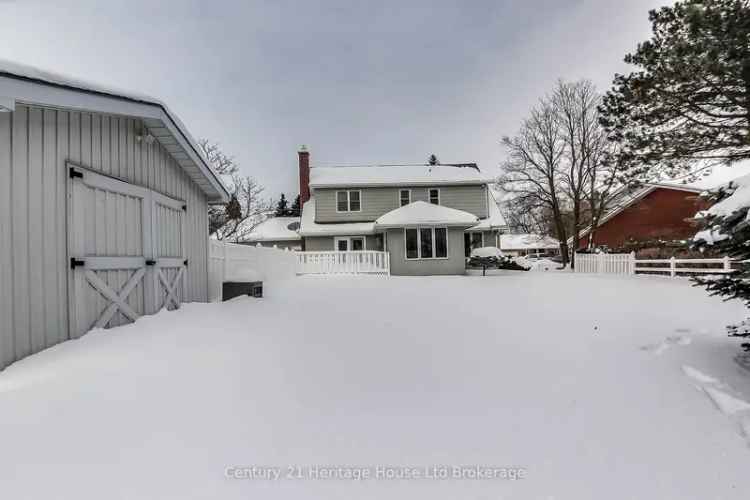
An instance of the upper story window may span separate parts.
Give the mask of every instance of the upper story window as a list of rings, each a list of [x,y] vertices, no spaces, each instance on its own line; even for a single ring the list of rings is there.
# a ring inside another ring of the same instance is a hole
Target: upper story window
[[[430,189],[429,190],[429,201],[431,204],[440,205],[440,190],[437,188],[432,188]]]
[[[400,206],[403,206],[407,205],[411,203],[411,190],[407,189],[402,189],[399,194],[400,204]]]
[[[347,191],[337,191],[336,197],[337,203],[337,212],[361,212],[361,191],[357,190],[349,190]]]

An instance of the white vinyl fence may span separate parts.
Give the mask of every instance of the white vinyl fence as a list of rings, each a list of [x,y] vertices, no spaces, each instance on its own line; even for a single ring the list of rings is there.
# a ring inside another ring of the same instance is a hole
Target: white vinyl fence
[[[575,254],[575,273],[615,274],[632,275],[639,273],[649,273],[668,274],[673,277],[680,275],[693,274],[724,274],[732,271],[732,262],[729,257],[700,259],[679,259],[675,258],[665,259],[636,259],[635,253],[625,254]]]
[[[296,264],[295,253],[287,250],[227,243],[213,240],[209,240],[209,298],[211,302],[222,301],[222,284],[226,281],[259,281],[270,282],[295,277]]]
[[[295,252],[297,263],[297,274],[359,274],[390,275],[389,253],[385,252],[371,251],[350,251],[346,252],[332,251],[324,251],[322,252]]]

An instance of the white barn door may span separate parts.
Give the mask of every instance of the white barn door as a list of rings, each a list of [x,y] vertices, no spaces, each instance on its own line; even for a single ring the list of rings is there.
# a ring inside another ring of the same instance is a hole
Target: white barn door
[[[153,253],[155,260],[153,279],[156,301],[155,305],[156,311],[166,307],[171,310],[179,307],[184,295],[184,282],[185,268],[187,264],[185,253],[185,207],[183,202],[169,198],[159,193],[152,192],[152,203]]]
[[[144,314],[152,314],[163,307],[178,308],[183,296],[181,289],[184,272],[184,215],[182,203],[141,187],[71,165],[70,171],[68,223],[71,278],[70,283],[70,336],[75,339],[93,328],[107,328],[132,322]]]

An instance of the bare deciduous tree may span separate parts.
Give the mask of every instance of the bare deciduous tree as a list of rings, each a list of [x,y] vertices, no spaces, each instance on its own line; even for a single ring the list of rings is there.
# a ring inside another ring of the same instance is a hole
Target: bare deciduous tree
[[[570,262],[567,244],[568,233],[563,220],[564,193],[561,187],[561,170],[566,150],[565,143],[554,108],[550,100],[544,98],[531,110],[530,117],[524,120],[518,133],[514,137],[504,136],[501,142],[507,149],[508,157],[503,165],[503,173],[498,180],[499,186],[525,207],[546,208],[551,212],[556,236],[561,242],[561,252],[564,263]]]
[[[202,152],[216,173],[221,176],[231,195],[231,200],[226,204],[209,206],[209,234],[219,240],[239,241],[250,232],[262,219],[262,215],[271,208],[271,202],[260,197],[265,189],[252,177],[239,175],[239,166],[234,158],[224,153],[217,143],[212,143],[205,139],[201,139],[198,144]]]
[[[593,189],[591,184],[600,166],[601,152],[606,143],[606,136],[599,122],[598,105],[602,99],[591,82],[586,80],[570,83],[559,80],[550,98],[566,148],[561,176],[562,187],[570,204],[571,216],[570,234],[574,246],[571,256],[571,266],[575,267],[575,253],[583,223],[582,211],[587,189]]]
[[[518,135],[512,138],[504,137],[502,141],[510,154],[503,167],[504,174],[499,179],[499,185],[513,196],[506,206],[510,210],[520,210],[524,213],[515,218],[533,222],[544,234],[543,214],[552,222],[552,234],[560,240],[563,260],[575,266],[575,253],[581,231],[588,225],[592,226],[591,243],[596,225],[604,213],[609,210],[620,185],[618,156],[600,123],[599,108],[601,97],[591,82],[584,80],[570,83],[560,80],[551,94],[542,99],[524,122]],[[568,238],[574,243],[569,249]]]

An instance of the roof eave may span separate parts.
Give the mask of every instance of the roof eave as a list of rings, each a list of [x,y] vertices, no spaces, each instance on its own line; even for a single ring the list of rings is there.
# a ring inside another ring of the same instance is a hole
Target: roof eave
[[[492,181],[474,180],[436,181],[424,180],[426,181],[374,182],[361,182],[339,183],[328,183],[310,184],[310,188],[315,189],[350,188],[385,187],[399,187],[422,186],[439,186],[462,185],[486,185]]]
[[[208,184],[204,185],[196,181],[206,194],[209,202],[227,202],[230,196],[224,185],[207,164],[198,151],[197,145],[178,118],[172,114],[166,106],[159,102],[155,102],[57,83],[4,72],[0,72],[0,95],[13,100],[14,103],[68,109],[85,112],[94,112],[142,118],[147,125],[149,120],[157,120],[161,122],[186,154]],[[175,160],[184,170],[188,169],[175,158]]]
[[[399,224],[376,224],[376,229],[390,229],[411,228],[429,226],[459,228],[471,228],[477,224],[473,222],[469,223],[443,222],[439,221],[423,221],[419,222],[414,222]]]

